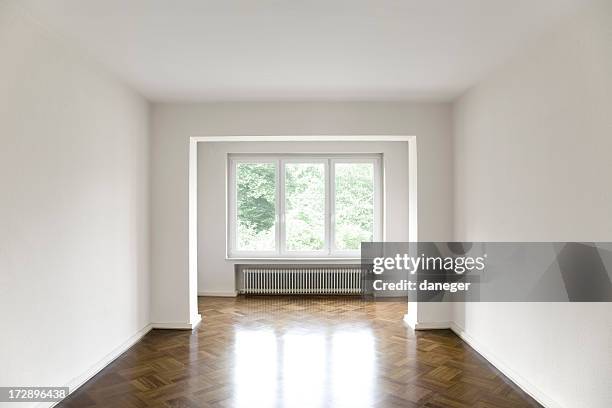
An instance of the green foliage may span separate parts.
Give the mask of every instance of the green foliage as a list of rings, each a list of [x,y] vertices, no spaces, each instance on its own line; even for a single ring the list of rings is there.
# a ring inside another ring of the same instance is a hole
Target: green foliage
[[[338,163],[335,168],[335,188],[336,244],[339,249],[350,250],[358,250],[362,241],[369,241],[373,239],[374,200],[373,177],[373,166],[368,163]]]
[[[307,250],[312,251],[324,249],[325,221],[325,182],[324,165],[320,163],[290,163],[286,165],[285,180],[286,242],[287,250]]]
[[[324,165],[320,163],[288,163],[285,167],[285,206],[286,246],[288,250],[322,250],[325,246],[325,180]],[[276,167],[274,163],[239,163],[237,167],[237,204],[239,248],[253,250],[274,250],[275,233]],[[369,163],[337,163],[335,169],[335,228],[336,245],[339,249],[350,250],[358,250],[362,241],[371,241],[373,237],[374,205],[373,166]]]
[[[275,165],[270,163],[250,163],[246,164],[238,164],[237,169],[237,203],[238,219],[240,223],[257,233],[268,230],[274,226],[275,222]]]

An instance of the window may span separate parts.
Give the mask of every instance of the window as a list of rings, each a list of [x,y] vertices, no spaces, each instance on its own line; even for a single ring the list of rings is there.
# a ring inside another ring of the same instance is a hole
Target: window
[[[359,257],[361,242],[381,240],[381,200],[382,194],[381,157],[377,155],[329,155],[307,156],[297,155],[257,156],[231,155],[229,161],[229,198],[228,246],[230,257]]]

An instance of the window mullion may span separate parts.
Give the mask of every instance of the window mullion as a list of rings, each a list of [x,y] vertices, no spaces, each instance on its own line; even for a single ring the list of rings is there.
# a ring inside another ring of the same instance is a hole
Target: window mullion
[[[374,208],[374,231],[373,241],[384,241],[384,223],[382,219],[384,212],[385,199],[383,195],[384,189],[384,172],[382,160],[378,159],[373,159],[374,169],[374,189],[375,193]]]
[[[284,167],[284,160],[279,159],[277,162],[278,173],[277,182],[277,189],[278,199],[276,211],[277,211],[278,223],[277,248],[277,252],[280,256],[285,254],[285,238],[286,234],[285,225],[285,195],[284,186],[285,182]]]
[[[329,225],[329,232],[328,251],[329,255],[333,255],[335,252],[335,175],[334,160],[329,158],[329,179],[328,183],[329,195],[329,215],[328,219]]]
[[[325,166],[324,170],[325,174],[325,216],[324,220],[325,234],[324,238],[325,242],[324,248],[326,255],[331,255],[330,237],[331,225],[331,219],[330,196],[330,178],[329,173],[330,163],[330,159],[325,159]]]
[[[236,161],[230,158],[229,163],[229,203],[227,218],[229,225],[225,227],[228,228],[228,254],[232,256],[237,247],[236,236],[237,221],[236,210],[237,193],[236,182]]]

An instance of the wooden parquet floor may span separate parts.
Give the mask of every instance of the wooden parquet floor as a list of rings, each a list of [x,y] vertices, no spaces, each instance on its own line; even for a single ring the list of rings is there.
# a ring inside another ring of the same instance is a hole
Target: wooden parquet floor
[[[358,299],[336,298],[240,298],[199,298],[199,306],[204,320],[195,331],[154,330],[60,404],[60,407],[306,407],[348,407],[511,408],[540,406],[449,330],[413,332],[401,322],[407,306],[402,302],[365,302]]]

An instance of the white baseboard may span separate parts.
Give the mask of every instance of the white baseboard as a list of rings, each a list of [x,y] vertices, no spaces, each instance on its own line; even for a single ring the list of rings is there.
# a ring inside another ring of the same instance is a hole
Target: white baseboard
[[[431,330],[450,329],[450,322],[429,322],[421,323],[417,322],[416,324],[415,322],[413,329],[416,330]]]
[[[426,323],[410,322],[406,315],[403,320],[415,330],[450,329],[478,353],[525,392],[546,408],[564,408],[523,377],[510,368],[475,339],[466,333],[464,329],[453,322],[432,322]],[[130,348],[152,329],[174,329],[191,330],[197,327],[201,321],[201,315],[197,315],[192,322],[161,322],[149,324],[140,330],[81,375],[75,378],[66,385],[69,389],[69,393],[71,394]],[[36,404],[36,408],[50,408],[58,404],[58,402]]]
[[[414,330],[425,330],[446,329],[450,329],[452,323],[448,322],[415,322],[411,315],[405,314],[403,319],[406,324]]]
[[[184,330],[192,330],[196,328],[200,324],[202,319],[200,314],[196,315],[190,322],[160,322],[152,323],[152,328],[157,329],[161,329]]]
[[[198,296],[209,297],[236,297],[238,292],[234,291],[200,291],[202,292],[198,292]]]
[[[112,351],[81,375],[75,378],[65,385],[69,390],[69,395],[74,392],[120,356],[153,329],[172,329],[191,330],[197,327],[201,321],[201,314],[194,317],[192,322],[169,322],[153,323],[149,324],[140,330],[119,346]],[[42,402],[36,405],[36,408],[52,408],[60,402]]]
[[[88,369],[87,371],[75,378],[65,385],[69,391],[69,395],[73,393],[84,384],[115,360],[147,334],[153,327],[150,323],[148,325],[141,329],[95,364]],[[43,402],[36,405],[37,408],[50,408],[60,403],[58,402]]]
[[[425,323],[416,322],[409,315],[404,315],[404,322],[414,330],[424,330],[447,329],[451,330],[491,364],[501,372],[525,392],[546,408],[564,408],[545,393],[544,393],[523,377],[511,369],[476,340],[465,332],[465,330],[453,322],[423,322]]]
[[[465,329],[459,326],[455,322],[450,322],[450,329],[478,353],[519,387],[543,406],[547,408],[564,408],[549,396],[540,390],[526,379],[522,376],[510,368],[489,350],[474,338],[465,332]]]

